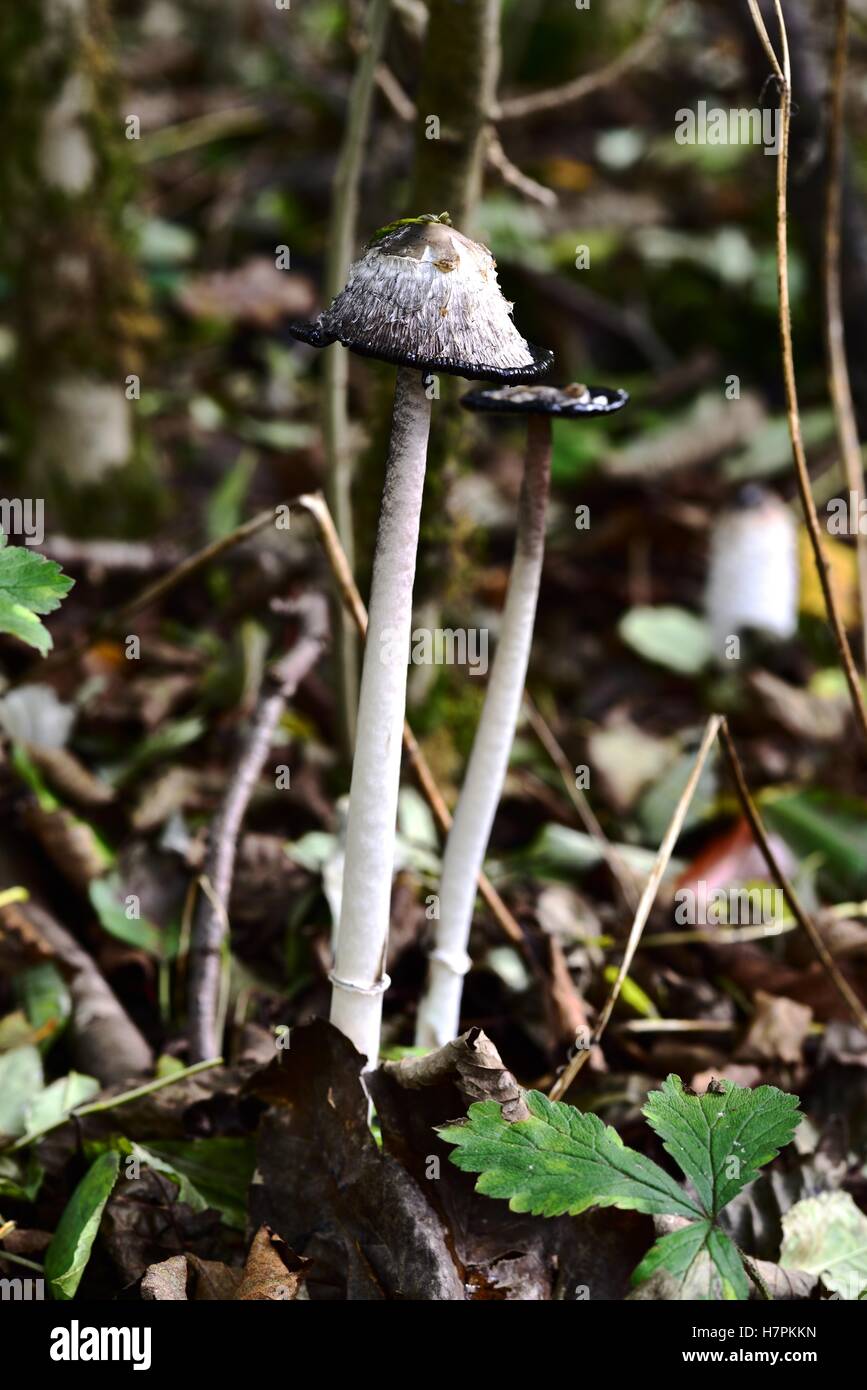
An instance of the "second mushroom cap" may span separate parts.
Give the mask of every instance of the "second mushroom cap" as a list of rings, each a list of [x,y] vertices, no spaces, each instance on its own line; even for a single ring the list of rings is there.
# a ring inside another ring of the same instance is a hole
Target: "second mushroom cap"
[[[508,386],[471,392],[462,397],[461,404],[467,409],[475,412],[508,413],[566,418],[593,416],[617,412],[629,401],[629,393],[619,388],[589,386],[574,383],[562,388],[544,384]]]

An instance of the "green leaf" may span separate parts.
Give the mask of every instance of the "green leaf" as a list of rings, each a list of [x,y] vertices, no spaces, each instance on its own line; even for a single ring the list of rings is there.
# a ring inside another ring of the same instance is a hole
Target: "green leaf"
[[[27,547],[10,547],[4,533],[0,530],[0,632],[11,634],[45,655],[52,647],[52,638],[38,616],[55,611],[75,581],[63,574],[59,565]]]
[[[113,873],[91,881],[88,890],[89,898],[102,926],[106,932],[129,945],[145,951],[159,959],[164,955],[165,942],[162,933],[153,923],[144,918],[128,918],[126,909],[121,900],[122,886],[119,875]]]
[[[867,1288],[867,1218],[848,1193],[838,1191],[803,1200],[791,1207],[782,1220],[783,1238],[779,1264],[782,1268],[799,1269],[819,1275],[828,1290],[847,1300],[857,1300]]]
[[[162,1140],[150,1142],[147,1146],[151,1156],[165,1165],[161,1170],[180,1183],[179,1198],[198,1209],[211,1208],[219,1211],[225,1224],[243,1230],[246,1222],[248,1190],[254,1174],[255,1154],[253,1142],[244,1138],[217,1137],[197,1140]]]
[[[799,858],[817,854],[822,856],[824,875],[836,894],[855,896],[867,891],[867,802],[863,798],[847,797],[816,788],[785,795],[769,795],[762,799],[762,809],[769,826],[779,833]]]
[[[712,1228],[710,1221],[696,1221],[658,1239],[633,1272],[631,1279],[632,1285],[640,1285],[663,1268],[681,1283],[686,1281],[701,1252],[706,1250],[707,1238]]]
[[[0,1135],[11,1139],[20,1135],[26,1130],[26,1113],[34,1098],[44,1087],[41,1055],[38,1048],[32,1045],[25,1045],[0,1055]]]
[[[44,1271],[54,1298],[67,1301],[74,1297],[89,1259],[105,1207],[118,1176],[120,1156],[117,1152],[106,1152],[96,1159],[75,1189],[64,1210],[45,1257]]]
[[[34,1149],[21,1154],[0,1154],[0,1198],[19,1201],[32,1202],[36,1199],[44,1176],[44,1170],[38,1160]]]
[[[73,1071],[44,1088],[28,1106],[26,1116],[26,1135],[36,1135],[54,1127],[72,1110],[92,1099],[99,1093],[100,1083],[93,1077]]]
[[[34,1030],[48,1029],[48,1035],[43,1044],[44,1051],[59,1037],[72,1012],[72,1002],[69,988],[56,966],[51,961],[33,966],[22,972],[15,980],[16,994],[23,1002],[29,1022]]]
[[[751,1090],[723,1080],[718,1088],[700,1096],[687,1094],[679,1077],[670,1074],[660,1089],[651,1094],[642,1112],[663,1141],[665,1148],[694,1185],[706,1216],[715,1216],[744,1187],[756,1178],[758,1168],[772,1159],[792,1138],[802,1116],[797,1114],[798,1098],[767,1085]]]
[[[730,1239],[709,1221],[692,1223],[656,1241],[632,1275],[631,1282],[636,1285],[642,1283],[662,1269],[672,1275],[681,1284],[681,1298],[746,1299],[749,1295],[749,1283],[737,1251]]]
[[[683,675],[696,675],[704,669],[713,653],[708,627],[704,620],[687,610],[669,604],[669,606],[636,606],[620,620],[618,631],[622,640],[642,657]]]
[[[489,1196],[507,1198],[512,1210],[548,1216],[579,1213],[592,1206],[614,1206],[651,1214],[675,1214],[693,1218],[702,1214],[676,1181],[649,1159],[625,1146],[616,1131],[592,1114],[582,1114],[569,1105],[551,1101],[538,1091],[529,1091],[525,1097],[532,1118],[508,1124],[495,1100],[472,1104],[465,1123],[440,1129],[441,1138],[458,1146],[450,1158],[459,1168],[480,1174],[475,1190]]]

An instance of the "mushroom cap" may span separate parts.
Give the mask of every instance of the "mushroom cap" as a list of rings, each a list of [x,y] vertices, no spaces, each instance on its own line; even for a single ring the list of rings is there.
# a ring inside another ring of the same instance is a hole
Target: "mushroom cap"
[[[351,266],[346,286],[314,324],[291,324],[289,331],[298,339],[320,347],[339,341],[356,353],[392,363],[476,379],[530,382],[551,368],[553,353],[529,345],[511,322],[512,305],[502,296],[491,251],[452,228],[443,213],[442,218],[427,216],[392,224],[375,235],[360,258]]]
[[[573,383],[563,388],[541,384],[508,386],[471,392],[462,397],[461,404],[466,409],[477,412],[506,413],[553,416],[559,418],[591,417],[619,411],[629,400],[628,392],[621,389]]]

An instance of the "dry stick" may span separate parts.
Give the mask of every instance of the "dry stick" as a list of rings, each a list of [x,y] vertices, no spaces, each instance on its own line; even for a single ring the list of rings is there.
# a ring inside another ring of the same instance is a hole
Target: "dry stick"
[[[262,511],[227,534],[209,543],[185,559],[172,571],[143,590],[129,602],[110,613],[104,622],[110,625],[134,614],[164,596],[228,550],[242,543],[265,528],[269,523],[276,524],[276,509],[272,507]],[[297,499],[281,505],[287,513]]]
[[[327,612],[319,595],[308,594],[284,608],[300,617],[300,632],[290,651],[268,674],[269,687],[261,695],[229,776],[227,788],[211,829],[208,850],[199,883],[201,888],[192,927],[189,961],[189,1053],[195,1063],[219,1052],[222,1010],[220,1004],[223,953],[228,933],[228,909],[239,831],[287,702],[323,652],[328,633]]]
[[[356,240],[361,174],[373,103],[377,69],[385,43],[391,0],[369,0],[365,25],[364,44],[350,90],[343,138],[334,175],[324,286],[326,305],[336,297],[346,281]],[[324,359],[323,432],[327,470],[327,489],[337,529],[351,569],[355,567],[352,491],[353,462],[348,413],[349,352],[341,343],[335,343]],[[354,746],[359,674],[357,635],[338,600],[336,642],[340,711],[345,749],[351,755]]]
[[[792,334],[788,268],[787,183],[792,105],[791,72],[787,32],[780,0],[774,0],[784,58],[781,66],[770,40],[756,0],[747,0],[760,39],[770,60],[780,88],[781,140],[778,157],[776,226],[780,333],[789,430],[794,458],[799,492],[827,611],[860,730],[867,742],[867,709],[845,628],[832,587],[829,567],[823,548],[821,528],[812,492],[803,440],[797,392]]]
[[[749,788],[726,721],[722,720],[720,731],[721,743],[732,773],[737,794],[757,844],[774,879],[782,891],[792,913],[808,937],[824,969],[861,1028],[867,1033],[867,1010],[840,970],[812,918],[802,906],[771,845],[767,832]]]
[[[186,557],[169,572],[143,589],[124,605],[110,611],[97,622],[94,631],[75,642],[50,654],[40,666],[40,672],[66,663],[87,651],[99,633],[111,631],[121,622],[164,596],[228,550],[244,542],[276,520],[276,513],[273,507],[259,513],[226,535],[211,542]],[[287,511],[294,504],[294,500],[284,505]]]
[[[70,1026],[71,1051],[74,1065],[83,1072],[94,1076],[104,1085],[112,1085],[149,1070],[153,1064],[152,1049],[130,1017],[102,974],[93,958],[52,914],[34,901],[23,906],[9,905],[3,909],[10,924],[23,919],[53,951],[58,959],[70,972],[69,988],[72,1007]]]
[[[627,905],[633,913],[637,910],[639,895],[636,877],[631,869],[608,839],[586,796],[575,784],[573,770],[565,753],[539,710],[527,692],[524,694],[524,708],[528,723],[539,742],[560,773],[566,792],[587,832],[596,840],[612,874],[619,886]]]
[[[593,1032],[588,1047],[577,1052],[557,1079],[549,1093],[552,1100],[558,1100],[569,1088],[600,1039],[608,1023],[627,975],[668,864],[680,834],[688,810],[708,758],[723,722],[722,716],[714,715],[708,720],[692,771],[676,807],[643,892],[629,935],[620,968]]]
[[[504,184],[513,188],[528,200],[549,208],[557,207],[560,201],[556,192],[527,175],[509,159],[496,132],[492,130],[489,137],[487,152],[487,165],[498,173]]]
[[[838,440],[850,494],[850,526],[854,512],[863,643],[863,660],[867,662],[867,533],[860,525],[862,499],[864,495],[864,474],[848,366],[842,305],[840,230],[845,133],[845,96],[848,26],[848,0],[836,0],[836,40],[830,90],[831,95],[825,237],[826,344],[828,359],[829,388],[833,404]]]
[[[327,504],[321,494],[308,494],[298,498],[296,503],[308,511],[314,520],[345,603],[363,638],[367,628],[367,613],[351,573]],[[404,722],[403,743],[409,764],[442,832],[447,833],[451,827],[452,816],[409,724]],[[521,928],[486,875],[480,872],[478,881],[480,894],[500,927],[513,943],[523,948],[526,944]]]
[[[670,19],[678,7],[673,0],[665,0],[654,19],[638,40],[610,63],[593,73],[584,75],[558,87],[501,102],[495,109],[493,115],[498,122],[518,120],[541,113],[550,112],[575,103],[592,95],[615,82],[641,63],[659,42]]]

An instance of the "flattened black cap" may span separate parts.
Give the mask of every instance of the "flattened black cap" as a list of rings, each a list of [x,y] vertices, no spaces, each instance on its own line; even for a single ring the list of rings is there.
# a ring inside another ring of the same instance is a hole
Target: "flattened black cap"
[[[479,412],[550,416],[560,418],[592,417],[617,412],[629,401],[628,393],[622,389],[582,385],[574,383],[564,387],[556,387],[543,384],[516,385],[473,391],[462,397],[461,405],[470,411]]]
[[[512,323],[512,305],[503,297],[498,284],[495,263],[488,249],[457,232],[444,215],[403,220],[381,230],[350,269],[347,285],[315,323],[290,325],[290,332],[300,340],[322,348],[338,340],[354,352],[391,363],[477,379],[518,382],[535,380],[551,368],[553,353],[529,345]]]

